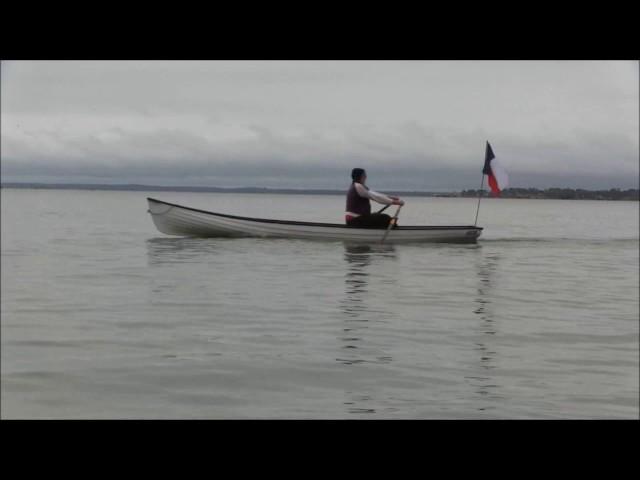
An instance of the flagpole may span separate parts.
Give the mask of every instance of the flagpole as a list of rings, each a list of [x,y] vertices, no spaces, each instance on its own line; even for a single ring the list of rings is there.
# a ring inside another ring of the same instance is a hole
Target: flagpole
[[[474,226],[477,226],[477,220],[479,211],[481,196],[482,198],[482,190],[484,178],[484,174],[483,172],[482,177],[481,184],[479,193],[478,198],[477,210],[475,219]]]
[[[492,174],[490,167],[490,161],[495,157],[487,139],[486,143],[485,156],[485,161],[484,166],[482,172],[482,176],[480,188],[478,197],[478,201],[475,221],[473,226],[477,226],[477,220],[479,212],[480,202],[482,197],[483,189],[482,191],[484,179],[485,174],[490,175]],[[489,178],[491,188],[494,187]]]

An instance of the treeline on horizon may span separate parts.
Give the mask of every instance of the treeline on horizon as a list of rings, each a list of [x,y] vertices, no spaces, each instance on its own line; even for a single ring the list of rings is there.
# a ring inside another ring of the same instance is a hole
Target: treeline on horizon
[[[133,184],[57,184],[35,183],[7,183],[0,184],[0,188],[56,189],[100,190],[123,191],[160,191],[218,193],[252,193],[297,194],[336,195],[344,194],[344,190],[318,189],[295,189],[256,187],[237,187],[233,188],[211,187],[171,186],[160,186]],[[563,188],[554,187],[546,189],[528,188],[507,188],[500,193],[500,198],[541,199],[601,200],[640,200],[640,189],[625,189],[614,188],[607,190],[594,190]],[[387,194],[407,196],[452,197],[477,197],[480,193],[484,198],[492,195],[486,188],[481,191],[472,189],[459,192],[398,191],[384,190]]]
[[[500,192],[500,197],[505,198],[542,199],[560,199],[583,200],[633,200],[638,201],[640,198],[640,190],[636,189],[629,189],[625,190],[614,188],[607,190],[591,190],[581,189],[559,188],[555,187],[542,190],[535,188],[508,188]],[[463,190],[459,195],[463,197],[478,197],[479,190]],[[490,192],[483,190],[483,196],[490,196]]]

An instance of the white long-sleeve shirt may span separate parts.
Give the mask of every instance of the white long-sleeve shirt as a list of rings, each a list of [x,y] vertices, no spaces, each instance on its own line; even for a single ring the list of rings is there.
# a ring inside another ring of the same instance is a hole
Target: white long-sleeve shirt
[[[393,203],[393,199],[384,194],[365,188],[361,183],[354,183],[356,191],[358,195],[364,198],[368,198],[377,202],[385,205],[389,205]],[[355,213],[346,211],[345,214],[353,217],[357,217],[360,215]]]

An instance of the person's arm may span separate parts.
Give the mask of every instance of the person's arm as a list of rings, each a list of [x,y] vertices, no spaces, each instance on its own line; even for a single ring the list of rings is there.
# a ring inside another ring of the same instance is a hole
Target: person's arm
[[[357,192],[361,197],[368,198],[382,204],[387,205],[398,205],[405,203],[397,197],[390,197],[384,194],[371,190],[367,190],[365,187],[358,183],[356,183],[355,186]]]
[[[393,199],[386,195],[375,191],[369,190],[369,194],[371,199],[379,203],[386,205],[391,205],[395,203],[394,199]]]
[[[396,205],[404,205],[405,203],[405,201],[396,196],[388,196],[394,201],[393,204]]]

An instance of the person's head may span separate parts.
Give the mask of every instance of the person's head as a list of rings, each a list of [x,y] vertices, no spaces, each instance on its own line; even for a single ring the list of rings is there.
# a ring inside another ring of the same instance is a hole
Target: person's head
[[[360,168],[354,168],[351,173],[351,177],[353,182],[357,182],[363,184],[365,183],[366,179],[366,172],[364,169]]]

